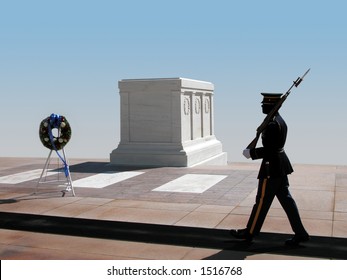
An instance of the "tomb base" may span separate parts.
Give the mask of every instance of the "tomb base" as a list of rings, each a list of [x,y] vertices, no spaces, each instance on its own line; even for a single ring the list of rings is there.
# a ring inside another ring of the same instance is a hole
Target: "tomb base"
[[[110,160],[112,164],[122,166],[132,166],[165,167],[191,167],[197,165],[225,165],[227,162],[227,154],[222,151],[222,145],[217,139],[210,139],[207,141],[195,141],[184,148],[181,144],[149,143],[144,144],[142,143],[121,144],[110,154]]]

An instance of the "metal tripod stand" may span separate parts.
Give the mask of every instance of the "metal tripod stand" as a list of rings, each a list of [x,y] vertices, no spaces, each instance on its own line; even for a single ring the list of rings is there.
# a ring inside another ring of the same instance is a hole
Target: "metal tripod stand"
[[[66,193],[71,192],[74,197],[75,193],[69,169],[68,168],[64,175],[60,173],[65,173],[60,170],[64,168],[59,166],[59,160],[58,162],[58,168],[54,170],[50,170],[49,167],[51,162],[51,158],[53,150],[50,150],[40,177],[37,183],[35,190],[35,194],[38,192],[39,184],[55,184],[64,183],[65,187],[66,187],[65,190],[61,190],[63,198],[64,197]],[[50,180],[46,177],[53,175],[48,173],[57,170],[57,179],[55,180]],[[64,148],[62,148],[63,158],[66,164],[68,162]],[[60,179],[63,175],[65,179]]]

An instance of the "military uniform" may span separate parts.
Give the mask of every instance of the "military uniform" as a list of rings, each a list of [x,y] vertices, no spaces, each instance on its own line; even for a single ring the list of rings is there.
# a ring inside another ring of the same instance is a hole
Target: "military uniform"
[[[269,123],[266,128],[262,133],[262,143],[263,147],[255,148],[249,150],[250,156],[253,160],[262,159],[261,166],[258,175],[259,182],[255,203],[248,221],[246,229],[240,230],[231,230],[231,234],[238,238],[251,240],[253,236],[259,233],[264,222],[266,216],[274,198],[276,196],[287,215],[291,226],[296,236],[291,241],[299,242],[308,240],[308,235],[302,223],[297,206],[289,191],[289,184],[287,175],[293,172],[292,166],[284,150],[287,134],[287,125],[278,112]],[[263,94],[263,109],[265,105],[273,106],[279,99],[282,94]]]

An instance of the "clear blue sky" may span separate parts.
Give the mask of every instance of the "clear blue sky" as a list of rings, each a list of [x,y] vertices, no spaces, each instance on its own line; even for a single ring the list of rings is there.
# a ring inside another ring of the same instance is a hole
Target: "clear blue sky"
[[[281,111],[289,127],[286,150],[293,163],[347,164],[347,81],[347,32],[346,1],[296,1],[234,1],[230,0],[198,1],[181,0],[171,1],[156,0],[98,1],[42,1],[4,1],[0,0],[0,123],[1,127],[0,156],[24,156],[45,157],[49,151],[41,145],[38,136],[38,127],[41,120],[53,113],[65,115],[72,126],[73,137],[66,148],[69,157],[106,158],[119,143],[119,105],[118,80],[131,78],[182,77],[212,82],[215,86],[215,134],[222,143],[230,161],[245,161],[241,151],[255,137],[255,129],[262,121],[260,92],[285,92],[294,80],[310,67],[311,71],[299,88],[293,90]]]

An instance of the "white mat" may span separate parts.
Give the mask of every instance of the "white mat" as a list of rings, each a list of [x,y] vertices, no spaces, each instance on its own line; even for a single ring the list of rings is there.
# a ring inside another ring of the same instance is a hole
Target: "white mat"
[[[34,169],[36,170],[27,171],[13,174],[5,176],[0,177],[0,183],[7,184],[16,184],[21,183],[32,180],[40,178],[42,171],[42,169]],[[46,174],[48,175],[47,176],[56,174],[58,172],[50,172]]]
[[[194,174],[187,174],[183,176],[152,190],[155,191],[173,192],[198,193],[202,193],[216,184],[228,176],[221,175],[216,175]]]
[[[129,172],[107,173],[102,173],[91,176],[81,179],[72,182],[74,187],[89,188],[103,188],[108,186],[125,180],[142,174],[145,172],[141,172],[129,171]]]

